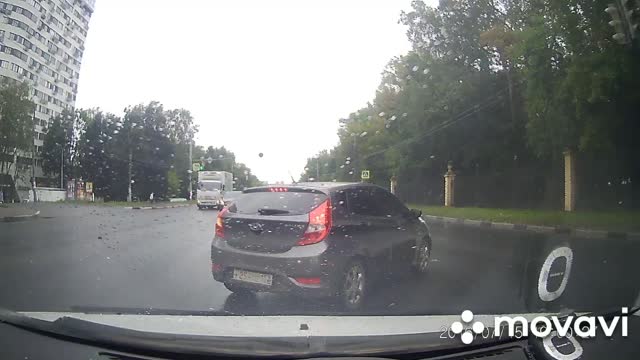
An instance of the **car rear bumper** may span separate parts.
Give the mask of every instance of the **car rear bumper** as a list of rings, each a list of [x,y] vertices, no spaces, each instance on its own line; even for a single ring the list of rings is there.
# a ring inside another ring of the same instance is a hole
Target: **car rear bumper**
[[[319,297],[332,296],[335,292],[335,267],[339,266],[334,259],[329,263],[327,253],[327,245],[323,242],[306,246],[294,247],[287,252],[275,254],[251,252],[231,247],[223,240],[214,237],[211,250],[212,272],[213,277],[216,281],[235,284],[257,291],[288,293],[306,296]],[[272,285],[261,285],[233,279],[233,269],[239,269],[273,275]],[[320,278],[320,284],[309,285],[298,282],[298,278]]]

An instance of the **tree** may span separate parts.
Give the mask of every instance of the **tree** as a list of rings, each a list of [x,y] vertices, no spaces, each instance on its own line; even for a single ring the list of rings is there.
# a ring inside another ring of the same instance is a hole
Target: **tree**
[[[168,172],[167,177],[167,181],[168,195],[171,197],[176,197],[179,195],[180,191],[180,180],[175,169],[173,169]]]
[[[62,166],[65,175],[65,179],[67,179],[79,176],[78,169],[79,164],[78,151],[78,146],[86,124],[88,114],[85,112],[64,109],[62,113],[51,120],[47,133],[43,142],[43,146],[41,152],[44,173],[49,175],[58,174],[59,176]]]
[[[98,109],[83,110],[87,118],[85,130],[79,142],[78,149],[80,176],[87,181],[94,182],[94,193],[97,197],[109,199],[118,198],[118,194],[126,194],[126,188],[121,181],[126,175],[126,163],[117,150],[114,141],[114,134],[121,119],[113,114],[103,112]]]
[[[22,152],[30,152],[33,144],[33,116],[35,104],[29,100],[29,86],[25,83],[16,83],[4,77],[0,84],[0,173],[10,174],[12,171],[14,176],[17,171],[16,163]]]
[[[608,16],[603,10],[607,1],[568,0],[517,1],[507,0],[442,0],[435,9],[418,0],[412,2],[413,9],[402,14],[400,20],[406,27],[412,50],[392,59],[382,73],[381,82],[372,101],[340,121],[338,145],[309,159],[300,180],[317,179],[317,165],[321,163],[319,181],[359,179],[359,170],[370,169],[375,183],[387,185],[389,176],[397,175],[401,181],[413,182],[417,188],[429,183],[440,184],[442,173],[450,160],[461,174],[486,175],[490,183],[517,166],[531,171],[529,177],[548,176],[564,149],[578,150],[583,159],[597,159],[609,170],[608,177],[622,179],[640,177],[640,171],[634,163],[640,154],[640,147],[633,137],[640,129],[637,119],[637,105],[640,100],[640,63],[635,55],[613,41]],[[588,182],[604,181],[594,165],[582,169]]]

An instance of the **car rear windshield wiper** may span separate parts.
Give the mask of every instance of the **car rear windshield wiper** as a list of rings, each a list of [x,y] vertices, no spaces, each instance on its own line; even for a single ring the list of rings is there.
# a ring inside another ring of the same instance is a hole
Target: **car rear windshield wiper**
[[[275,209],[266,208],[262,208],[257,210],[260,215],[273,215],[288,214],[291,212],[287,210]]]

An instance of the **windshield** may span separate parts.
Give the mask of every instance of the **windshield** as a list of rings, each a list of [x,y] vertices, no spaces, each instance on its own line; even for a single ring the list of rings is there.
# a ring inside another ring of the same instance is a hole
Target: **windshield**
[[[209,191],[220,190],[222,186],[221,182],[215,181],[208,181],[204,182],[200,182],[199,184],[199,188],[200,190]]]
[[[640,0],[393,0],[313,1],[275,0],[216,1],[120,0],[3,0],[0,7],[0,308],[33,312],[154,309],[154,314],[212,312],[229,315],[290,316],[454,316],[464,327],[444,335],[462,344],[462,332],[472,328],[474,317],[459,318],[466,309],[475,316],[594,311],[632,307],[640,301],[640,107]]]
[[[233,213],[248,214],[259,214],[263,210],[279,211],[283,214],[293,215],[297,215],[309,213],[313,209],[322,202],[326,200],[327,196],[321,193],[301,192],[275,192],[262,191],[258,192],[251,192],[235,198],[232,206],[229,207],[229,212]]]

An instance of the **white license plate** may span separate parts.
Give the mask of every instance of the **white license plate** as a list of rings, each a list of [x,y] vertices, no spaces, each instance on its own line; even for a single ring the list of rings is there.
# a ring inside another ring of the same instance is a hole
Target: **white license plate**
[[[270,274],[266,274],[254,272],[238,269],[234,269],[233,274],[233,279],[235,280],[252,283],[263,285],[271,286],[272,284],[273,276]]]

